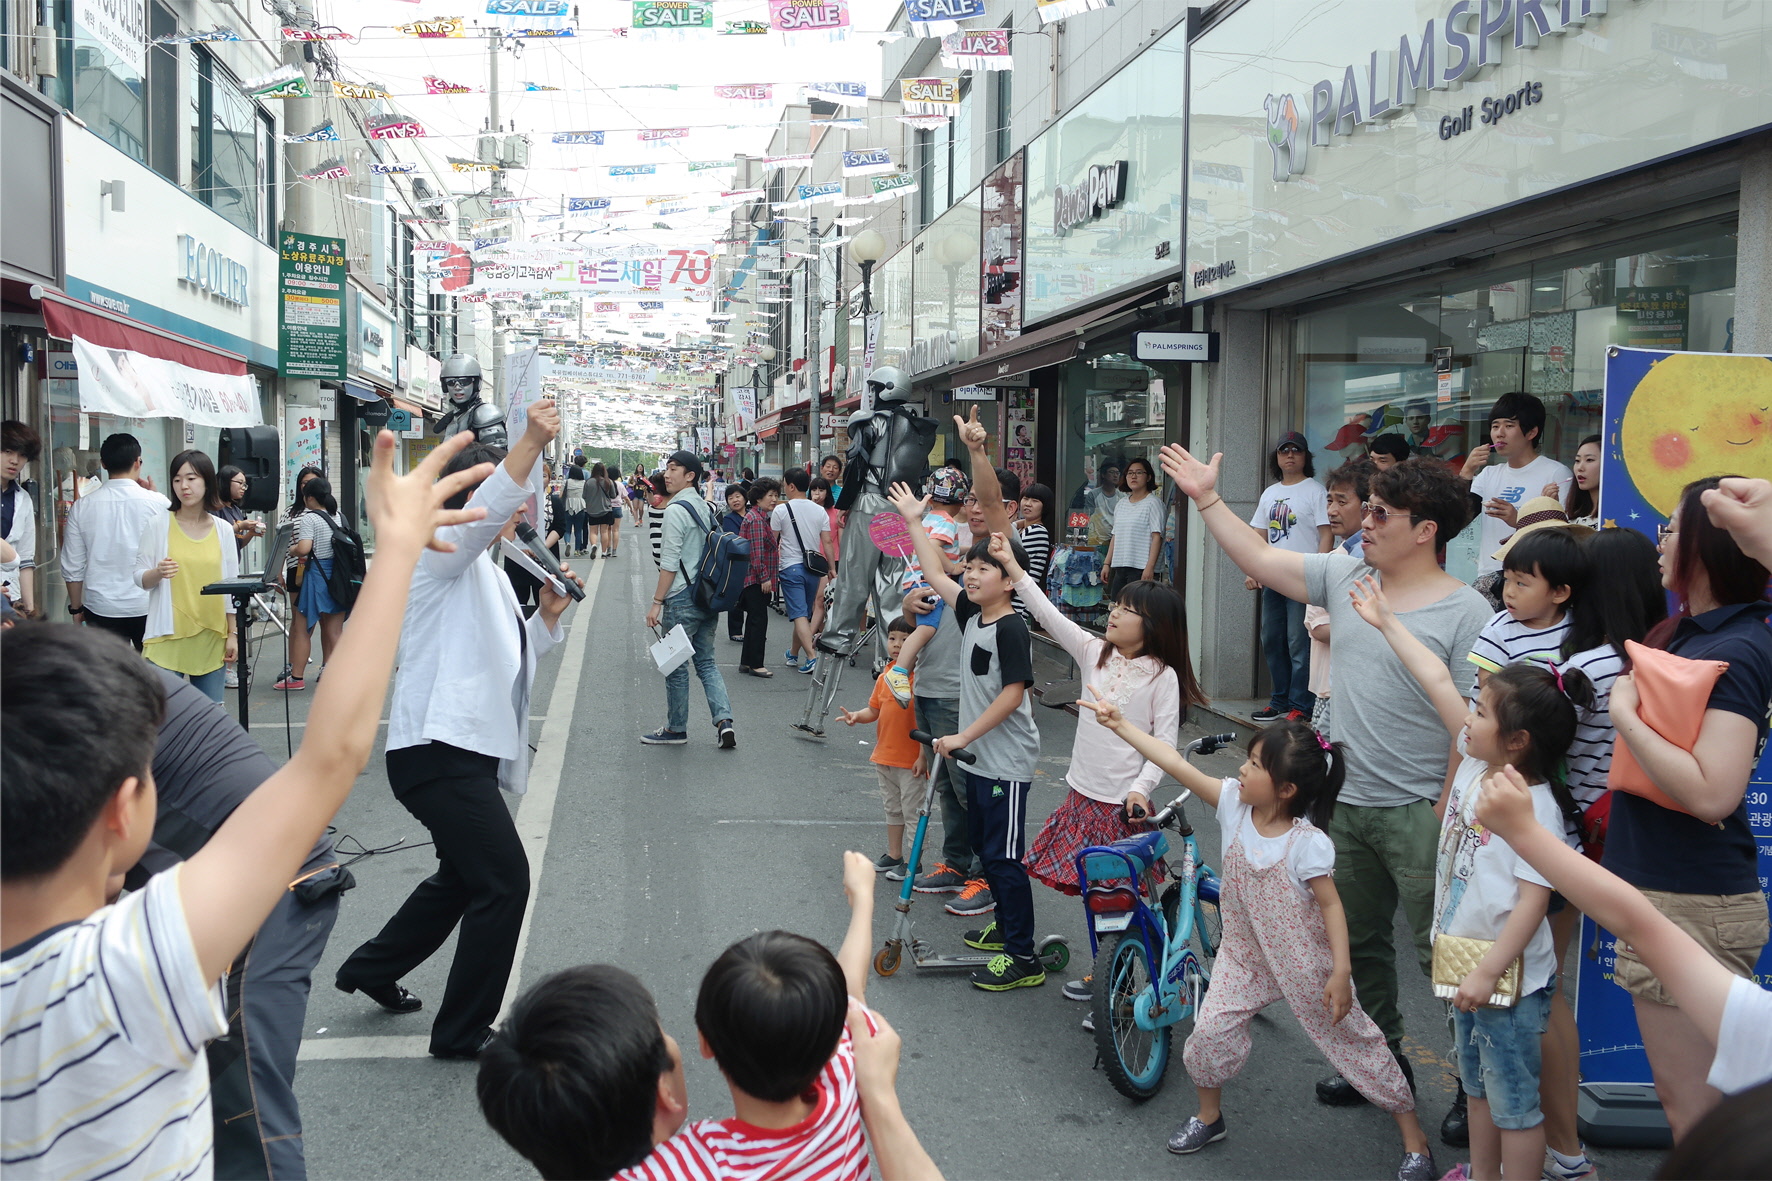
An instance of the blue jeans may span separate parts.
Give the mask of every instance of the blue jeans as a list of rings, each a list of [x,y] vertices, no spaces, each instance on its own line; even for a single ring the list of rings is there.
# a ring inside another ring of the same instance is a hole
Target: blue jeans
[[[186,675],[186,679],[198,690],[217,703],[223,702],[225,693],[225,670],[226,664],[208,673],[196,675]]]
[[[1483,1007],[1472,1013],[1453,1010],[1454,1044],[1461,1081],[1467,1096],[1488,1101],[1493,1123],[1500,1130],[1528,1130],[1544,1122],[1540,1102],[1541,1037],[1547,1024],[1554,983],[1521,998],[1510,1008]]]
[[[1315,696],[1309,691],[1309,637],[1304,625],[1305,604],[1291,599],[1270,588],[1263,587],[1261,606],[1261,638],[1264,655],[1273,687],[1269,706],[1282,712],[1299,709],[1308,720],[1314,710]]]
[[[732,717],[726,686],[716,663],[715,646],[716,614],[704,611],[695,604],[692,589],[686,588],[668,596],[661,609],[661,627],[666,632],[681,623],[693,646],[692,660],[680,666],[666,676],[667,708],[667,729],[676,732],[686,732],[689,706],[689,664],[693,663],[707,699],[712,720],[716,723]]]

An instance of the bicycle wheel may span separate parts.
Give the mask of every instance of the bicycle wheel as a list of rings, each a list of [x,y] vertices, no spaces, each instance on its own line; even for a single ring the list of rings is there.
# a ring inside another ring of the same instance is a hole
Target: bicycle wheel
[[[1126,933],[1101,939],[1093,970],[1093,1014],[1097,1052],[1112,1085],[1123,1095],[1138,1102],[1149,1099],[1161,1089],[1169,1057],[1170,1029],[1166,1025],[1153,1032],[1139,1028],[1134,1018],[1134,1002],[1151,984],[1142,934],[1134,929]]]

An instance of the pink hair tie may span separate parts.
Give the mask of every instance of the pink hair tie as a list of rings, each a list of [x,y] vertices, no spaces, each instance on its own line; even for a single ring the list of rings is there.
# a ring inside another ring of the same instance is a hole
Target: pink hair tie
[[[1327,753],[1332,751],[1332,743],[1321,734],[1313,731],[1320,749]]]
[[[1569,697],[1565,687],[1562,675],[1555,662],[1547,662],[1550,672],[1552,673],[1555,684],[1560,694]]]

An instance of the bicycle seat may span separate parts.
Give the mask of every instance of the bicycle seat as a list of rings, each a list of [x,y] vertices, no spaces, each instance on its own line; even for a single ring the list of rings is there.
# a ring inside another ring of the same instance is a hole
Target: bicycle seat
[[[1093,854],[1086,859],[1085,870],[1091,881],[1124,877],[1125,863],[1120,857],[1129,857],[1137,867],[1140,875],[1151,870],[1154,864],[1168,852],[1168,843],[1161,829],[1135,836],[1121,839],[1105,846],[1098,846],[1121,856],[1109,856],[1102,854]]]

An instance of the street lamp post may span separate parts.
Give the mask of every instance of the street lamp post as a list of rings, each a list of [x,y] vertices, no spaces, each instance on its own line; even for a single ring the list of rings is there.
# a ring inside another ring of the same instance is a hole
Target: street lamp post
[[[876,230],[869,228],[855,235],[847,248],[861,270],[862,280],[862,292],[861,313],[863,320],[865,339],[866,317],[872,312],[871,297],[871,271],[884,255],[886,246],[884,237]]]

